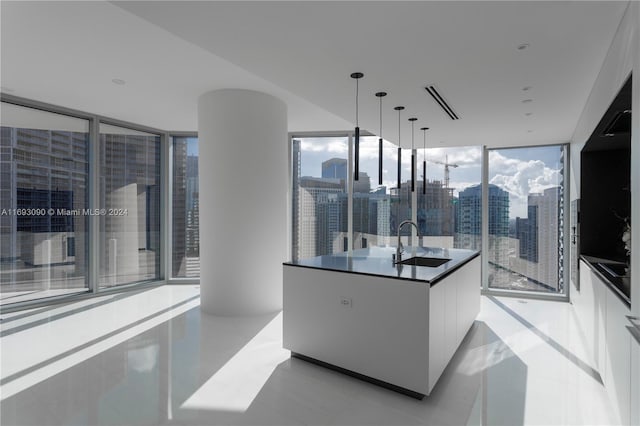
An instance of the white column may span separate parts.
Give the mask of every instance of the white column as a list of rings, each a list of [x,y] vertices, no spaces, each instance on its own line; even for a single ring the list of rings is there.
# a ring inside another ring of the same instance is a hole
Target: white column
[[[288,151],[287,144],[287,111],[285,103],[271,95],[243,89],[225,89],[208,92],[201,96],[198,103],[199,141],[200,260],[201,307],[204,312],[217,315],[257,315],[282,309],[282,262],[286,260],[287,234]]]

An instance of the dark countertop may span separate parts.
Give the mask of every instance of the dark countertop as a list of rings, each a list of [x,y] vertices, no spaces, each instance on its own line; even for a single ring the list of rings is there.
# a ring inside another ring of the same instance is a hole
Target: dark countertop
[[[396,251],[396,247],[375,247],[353,250],[352,255],[347,252],[304,259],[284,263],[283,265],[303,267],[392,278],[423,282],[428,282],[432,287],[440,280],[479,255],[478,251],[462,249],[450,249],[430,247],[423,247],[407,246],[402,256],[403,260],[416,256],[426,257],[447,258],[452,260],[438,267],[432,267],[405,265],[395,265],[392,260],[392,256]]]
[[[597,276],[604,282],[607,287],[617,295],[620,300],[624,302],[627,307],[630,307],[630,277],[626,276],[612,276],[610,272],[605,269],[602,265],[624,266],[624,263],[589,255],[581,255],[580,259],[584,261]]]

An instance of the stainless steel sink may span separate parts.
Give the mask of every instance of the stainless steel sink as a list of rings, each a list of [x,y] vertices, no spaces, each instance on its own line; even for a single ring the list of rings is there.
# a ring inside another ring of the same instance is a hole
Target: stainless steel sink
[[[407,265],[421,266],[430,267],[438,267],[451,260],[452,259],[445,258],[423,257],[418,256],[409,258],[396,263]]]

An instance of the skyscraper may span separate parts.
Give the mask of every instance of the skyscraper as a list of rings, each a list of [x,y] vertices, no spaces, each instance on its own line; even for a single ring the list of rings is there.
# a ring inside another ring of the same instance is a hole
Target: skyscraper
[[[417,202],[418,208],[417,215],[419,228],[422,235],[427,236],[453,236],[455,231],[454,227],[455,221],[455,213],[453,201],[453,189],[445,187],[442,181],[436,180],[431,181],[426,180],[425,194],[423,194],[424,181],[419,181],[416,186],[416,190],[418,194]]]
[[[84,275],[86,270],[86,218],[80,215],[68,216],[58,214],[58,209],[87,209],[88,155],[88,133],[77,131],[32,129],[2,126],[0,143],[3,153],[0,163],[0,208],[5,209],[40,209],[44,214],[30,215],[4,214],[0,216],[0,261],[15,262],[15,267],[7,268],[0,277],[0,284],[19,284],[22,290],[38,288],[42,285],[55,287],[58,281],[63,287],[85,287]],[[48,209],[53,209],[55,213],[49,214]]]
[[[516,223],[516,231],[519,247],[519,257],[527,262],[514,263],[513,269],[542,286],[558,291],[561,281],[561,273],[558,268],[562,235],[558,221],[561,205],[561,186],[546,189],[541,193],[533,193],[528,196],[527,219],[517,218]]]
[[[481,214],[482,208],[482,189],[480,184],[467,188],[459,193],[458,205],[457,232],[462,234],[481,235],[481,230],[482,218]],[[489,184],[489,207],[488,211],[489,221],[489,234],[499,236],[508,236],[509,228],[509,194],[504,190],[493,184]]]
[[[495,185],[489,184],[488,189],[489,206],[488,210],[489,238],[488,244],[489,250],[486,254],[490,267],[489,280],[489,285],[496,285],[507,281],[511,278],[502,272],[509,266],[509,193]],[[456,236],[456,246],[479,250],[481,246],[482,226],[482,185],[475,185],[460,192],[457,211],[458,217],[456,222],[458,229]]]
[[[347,159],[341,158],[333,158],[322,162],[322,171],[321,178],[338,179],[346,181],[347,177]]]
[[[342,234],[346,234],[346,228],[342,230],[342,222],[343,210],[346,211],[346,197],[337,196],[344,193],[342,182],[338,179],[309,177],[305,176],[298,179],[296,202],[294,209],[298,229],[296,233],[297,241],[294,241],[293,259],[312,257],[342,251]]]

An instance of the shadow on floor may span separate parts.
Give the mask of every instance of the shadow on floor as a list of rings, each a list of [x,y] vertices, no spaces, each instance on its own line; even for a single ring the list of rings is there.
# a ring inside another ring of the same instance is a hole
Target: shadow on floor
[[[2,401],[0,423],[6,425],[139,425],[183,424],[202,425],[414,425],[427,424],[450,425],[485,424],[521,425],[524,417],[527,367],[484,322],[475,323],[430,396],[420,401],[300,360],[282,357],[281,341],[279,316],[273,315],[249,318],[214,317],[201,314],[199,308],[194,308],[123,343],[109,349]],[[211,404],[222,397],[228,406]],[[248,389],[256,392],[247,399]]]

